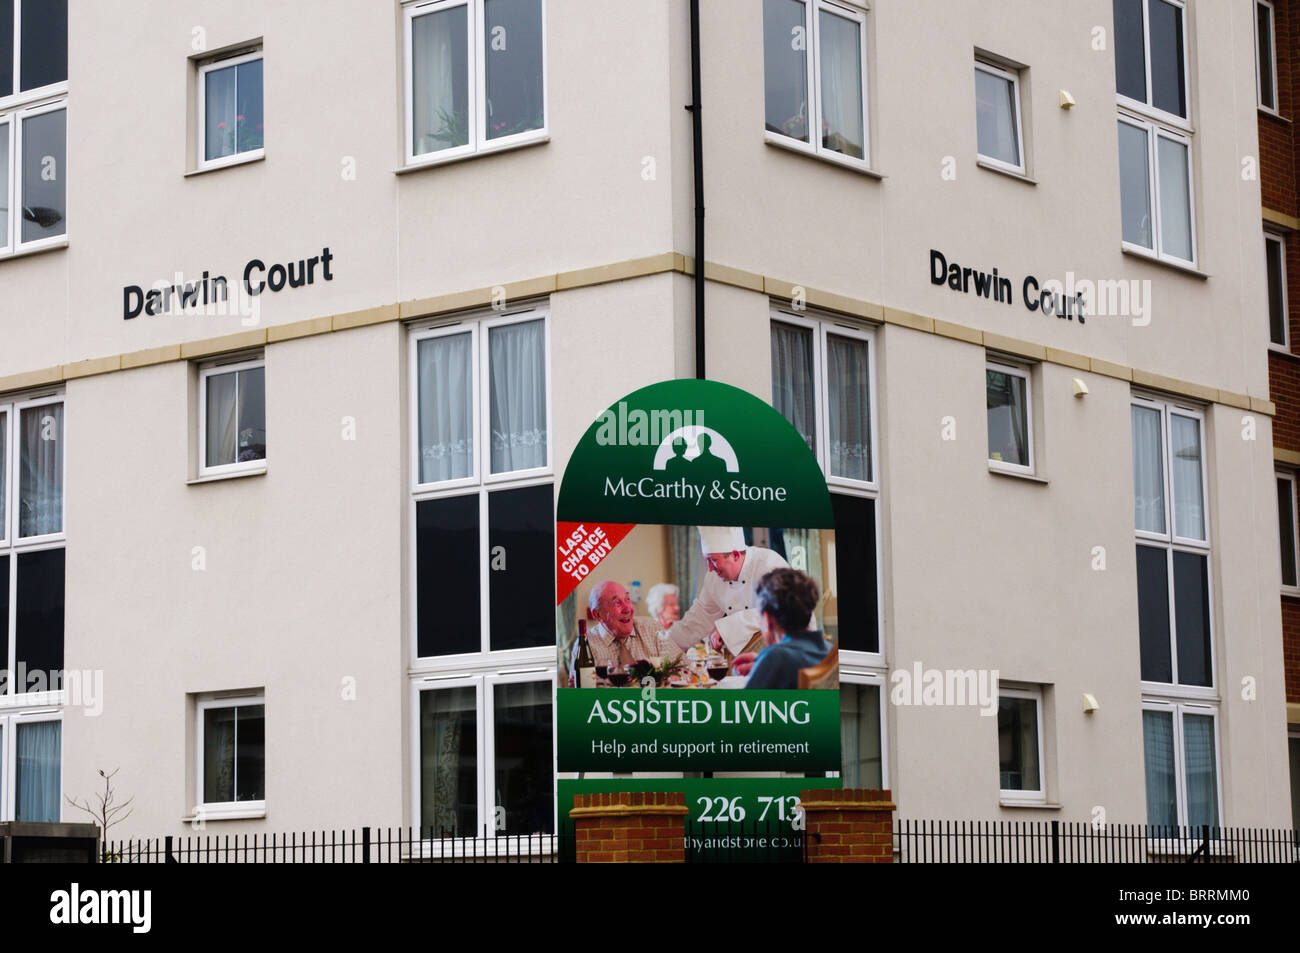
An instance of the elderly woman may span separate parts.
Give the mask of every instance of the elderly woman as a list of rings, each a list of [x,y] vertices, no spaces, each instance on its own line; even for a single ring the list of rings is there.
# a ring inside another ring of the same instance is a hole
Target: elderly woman
[[[756,607],[759,611],[766,648],[756,655],[747,653],[737,657],[734,666],[738,674],[750,674],[745,687],[753,689],[794,689],[798,687],[798,670],[815,666],[823,661],[831,648],[820,631],[808,628],[820,596],[818,583],[804,572],[786,568],[772,571],[763,576],[756,587]]]

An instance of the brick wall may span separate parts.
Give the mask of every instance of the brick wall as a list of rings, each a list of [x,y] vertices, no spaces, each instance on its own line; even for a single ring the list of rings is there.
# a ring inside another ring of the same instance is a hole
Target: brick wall
[[[806,857],[808,863],[893,863],[893,817],[896,809],[889,790],[859,789],[804,790],[800,795],[805,817]]]
[[[684,863],[684,823],[687,812],[684,793],[644,792],[616,792],[574,796],[575,805],[570,814],[574,821],[576,844],[577,863]]]
[[[1294,125],[1260,111],[1259,122],[1260,180],[1264,207],[1294,217],[1300,217],[1300,204],[1297,200],[1297,141]],[[1269,356],[1270,397],[1278,407],[1273,426],[1274,448],[1300,454],[1300,358],[1271,352]],[[1297,84],[1300,80],[1300,0],[1274,0],[1277,71],[1278,112],[1287,119],[1296,119],[1294,108],[1299,103]],[[1282,598],[1283,637],[1287,701],[1300,703],[1300,600]],[[1286,235],[1286,287],[1290,347],[1292,354],[1300,354],[1300,233]]]

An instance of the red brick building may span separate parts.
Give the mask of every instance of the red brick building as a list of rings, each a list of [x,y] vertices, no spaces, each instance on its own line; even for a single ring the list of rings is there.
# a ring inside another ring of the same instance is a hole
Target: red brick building
[[[1281,596],[1293,814],[1293,823],[1300,828],[1300,549],[1298,532],[1297,484],[1300,480],[1300,232],[1300,200],[1297,193],[1297,166],[1300,161],[1300,143],[1294,123],[1300,90],[1300,3],[1295,0],[1256,0],[1257,91],[1259,106],[1259,170],[1263,209],[1264,249],[1269,285],[1270,353],[1269,358],[1270,396],[1278,408],[1272,427],[1278,482],[1279,528],[1283,586]]]

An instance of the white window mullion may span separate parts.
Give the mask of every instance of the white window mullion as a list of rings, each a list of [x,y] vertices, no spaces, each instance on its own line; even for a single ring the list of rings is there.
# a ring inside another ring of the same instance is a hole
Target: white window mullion
[[[485,0],[475,0],[467,18],[468,65],[469,77],[467,96],[469,131],[468,139],[475,151],[481,150],[487,143],[487,131],[490,125],[486,113],[487,106],[486,85],[486,59],[482,51],[482,40],[485,36]]]
[[[1188,808],[1185,741],[1182,722],[1184,706],[1176,703],[1173,707],[1173,726],[1175,783],[1178,825],[1183,828],[1188,827]]]
[[[495,797],[495,700],[496,678],[489,674],[482,679],[480,730],[480,763],[479,767],[480,813],[479,825],[474,836],[496,837]]]
[[[483,834],[485,827],[491,825],[491,812],[484,809],[491,796],[491,781],[487,768],[491,745],[488,724],[491,714],[488,707],[490,700],[484,676],[478,675],[474,679],[477,715],[476,719],[477,733],[477,742],[476,753],[478,760],[478,816],[476,828],[471,834],[476,840]]]

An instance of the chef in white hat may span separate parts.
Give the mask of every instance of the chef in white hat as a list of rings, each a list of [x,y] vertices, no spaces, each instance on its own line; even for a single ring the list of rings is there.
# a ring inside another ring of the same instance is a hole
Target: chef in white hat
[[[733,655],[740,654],[762,627],[754,585],[772,570],[789,567],[786,560],[772,550],[745,545],[743,530],[737,527],[699,526],[701,547],[709,571],[691,608],[667,633],[684,650],[706,639],[713,648],[725,647]]]

